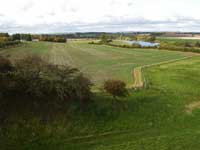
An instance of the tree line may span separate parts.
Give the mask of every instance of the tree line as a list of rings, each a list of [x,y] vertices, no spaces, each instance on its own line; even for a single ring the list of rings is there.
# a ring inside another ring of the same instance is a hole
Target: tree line
[[[6,41],[15,41],[19,40],[20,41],[21,40],[32,41],[32,35],[30,34],[22,34],[18,33],[10,35],[9,33],[0,33],[0,37],[2,40],[2,38]]]
[[[15,36],[11,35],[10,35],[7,33],[0,33],[0,48],[4,48],[11,47],[18,45],[21,43],[20,40],[21,39],[15,39]]]
[[[67,42],[67,39],[65,37],[57,35],[40,35],[39,37],[39,41],[45,41],[52,42],[65,43]]]

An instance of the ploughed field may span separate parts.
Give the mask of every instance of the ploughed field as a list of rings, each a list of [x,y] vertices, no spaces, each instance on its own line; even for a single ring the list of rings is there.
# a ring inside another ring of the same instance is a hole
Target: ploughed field
[[[165,51],[150,49],[132,49],[120,48],[102,45],[92,45],[87,43],[90,41],[70,41],[67,43],[61,43],[39,42],[26,43],[21,47],[13,48],[0,51],[0,54],[5,55],[9,57],[13,60],[21,57],[24,55],[31,53],[38,54],[45,59],[55,64],[64,65],[68,65],[73,66],[78,68],[92,79],[96,86],[101,84],[104,80],[109,79],[120,79],[124,81],[129,85],[133,83],[133,79],[132,74],[133,68],[146,65],[168,61],[176,59],[180,59],[192,55],[188,53],[177,52]]]

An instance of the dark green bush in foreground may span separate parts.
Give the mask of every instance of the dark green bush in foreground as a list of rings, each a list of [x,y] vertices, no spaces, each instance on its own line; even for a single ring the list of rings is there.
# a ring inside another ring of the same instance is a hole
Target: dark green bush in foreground
[[[8,59],[2,58],[0,64],[0,84],[1,82],[0,88],[1,94],[5,96],[15,96],[19,97],[27,96],[31,98],[39,100],[40,99],[46,99],[49,97],[58,99],[63,100],[76,100],[85,101],[90,99],[91,92],[90,88],[92,84],[91,81],[75,68],[72,68],[68,66],[62,66],[50,64],[39,57],[35,56],[28,56],[24,58],[17,61],[12,65]]]

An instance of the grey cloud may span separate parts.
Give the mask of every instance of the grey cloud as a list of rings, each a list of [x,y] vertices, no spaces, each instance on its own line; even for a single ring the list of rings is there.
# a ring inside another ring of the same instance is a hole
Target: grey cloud
[[[22,10],[26,12],[27,11],[31,9],[33,7],[34,3],[32,1],[28,1],[22,8]]]
[[[110,32],[131,31],[182,31],[186,32],[186,31],[190,32],[192,31],[196,32],[200,31],[200,20],[196,20],[191,18],[181,17],[178,18],[174,20],[170,20],[170,19],[162,21],[153,21],[140,18],[132,19],[120,20],[122,19],[112,19],[114,18],[107,16],[111,19],[110,20],[106,22],[90,23],[74,22],[73,24],[67,23],[59,23],[59,22],[52,24],[44,24],[46,23],[29,26],[27,26],[19,25],[11,21],[0,24],[0,32],[7,32],[14,33],[18,32],[27,33],[25,32],[32,33],[55,33],[76,32],[89,32],[100,31]]]
[[[45,17],[42,15],[40,15],[35,17],[42,19]]]
[[[129,3],[128,4],[129,8],[130,7],[134,5],[134,4],[135,3],[131,2]]]
[[[55,16],[55,12],[53,11],[46,14],[50,16]]]
[[[70,8],[70,11],[74,13],[76,13],[78,10],[75,8]]]

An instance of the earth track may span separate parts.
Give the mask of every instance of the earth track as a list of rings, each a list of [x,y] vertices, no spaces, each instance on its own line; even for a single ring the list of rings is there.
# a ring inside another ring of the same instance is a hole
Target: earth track
[[[153,67],[153,66],[157,66],[161,65],[175,62],[191,58],[196,56],[195,54],[194,56],[190,56],[178,59],[170,60],[171,61],[166,61],[158,63],[147,65],[142,66],[134,68],[132,72],[132,76],[134,81],[132,88],[136,89],[145,88],[146,86],[146,80],[143,74],[143,70],[146,68]]]

